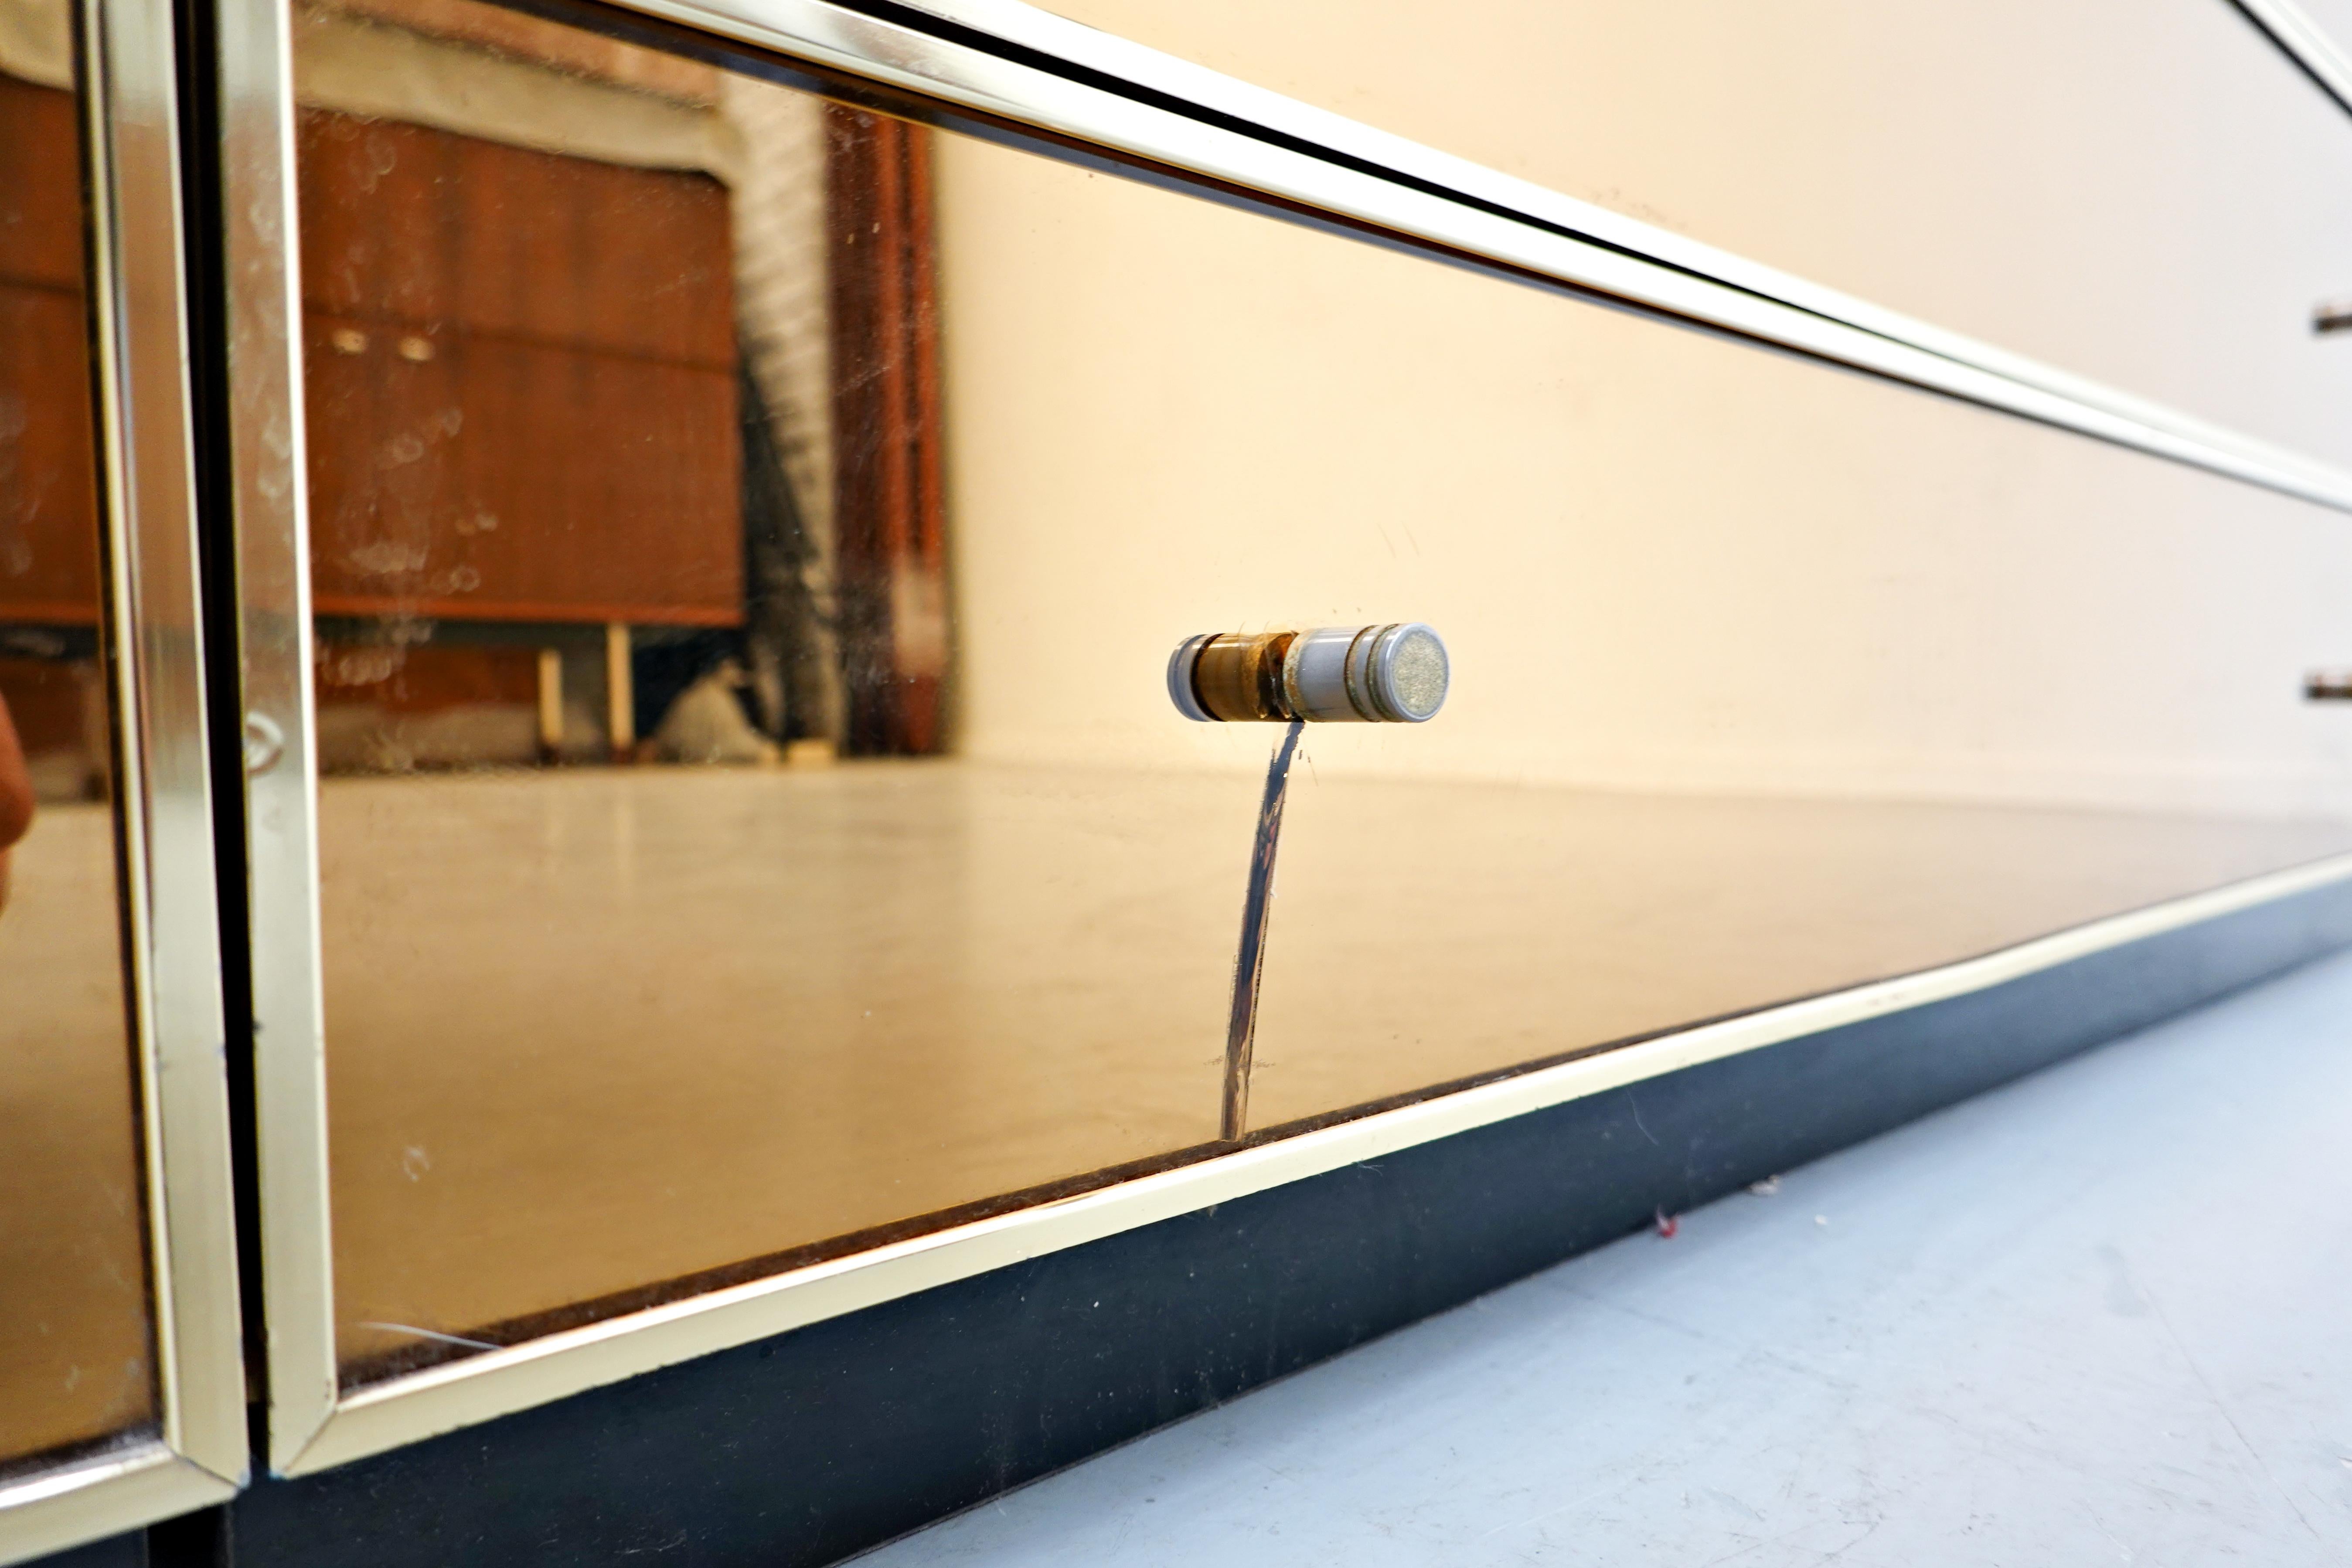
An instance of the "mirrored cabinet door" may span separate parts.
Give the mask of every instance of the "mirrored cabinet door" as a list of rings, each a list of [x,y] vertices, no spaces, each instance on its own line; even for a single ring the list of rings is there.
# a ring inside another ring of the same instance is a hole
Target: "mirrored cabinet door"
[[[2327,657],[2352,546],[2323,509],[2122,447],[1576,300],[1564,291],[1148,181],[898,99],[906,119],[825,97],[816,74],[463,0],[333,0],[293,8],[291,142],[306,521],[277,557],[295,625],[254,688],[303,693],[287,769],[317,840],[316,923],[257,927],[259,987],[316,1006],[322,1046],[265,1047],[264,1099],[322,1109],[324,1218],[288,1232],[317,1251],[321,1383],[387,1409],[407,1378],[814,1266],[864,1256],[1612,1045],[1958,962],[2105,917],[2352,849],[2333,720],[2301,705],[2301,671]],[[290,1176],[264,1195],[286,1215],[312,1201]]]

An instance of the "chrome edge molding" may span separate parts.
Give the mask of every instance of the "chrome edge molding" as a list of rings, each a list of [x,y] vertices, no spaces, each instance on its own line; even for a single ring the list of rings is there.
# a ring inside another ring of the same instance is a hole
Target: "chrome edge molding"
[[[284,739],[276,759],[247,770],[245,810],[257,1077],[262,1289],[270,1349],[268,1374],[270,1465],[282,1469],[333,1414],[338,1386],[331,1306],[331,1259],[320,937],[307,484],[290,17],[285,0],[219,0],[217,31],[230,403],[228,423],[243,710],[273,722]]]
[[[316,777],[309,722],[310,651],[291,136],[293,100],[284,0],[224,0],[223,48],[236,510],[247,700],[287,732],[286,760],[248,784],[266,1291],[270,1326],[271,1470],[305,1475],[677,1363],[1393,1151],[1718,1058],[2004,982],[2100,950],[2352,878],[2352,856],[2193,896],[1968,962],[1708,1026],[1122,1184],[476,1356],[344,1394],[335,1377],[316,868]],[[1008,122],[1258,194],[1280,203],[1682,322],[1699,324],[2352,511],[2352,474],[1402,142],[1004,0],[926,0],[930,13],[1253,123],[1406,174],[1420,184],[1363,172],[822,0],[622,0],[625,8],[758,50],[856,77],[916,100],[892,109],[965,130]]]
[[[190,432],[172,16],[167,0],[98,0],[92,91],[100,132],[93,288],[100,334],[101,426],[111,541],[114,659],[126,760],[124,795],[136,1005],[148,1137],[153,1258],[164,1286],[157,1325],[167,1446],[225,1479],[243,1477],[247,1453],[224,1048],[225,1040]]]
[[[77,15],[78,58],[91,184],[89,278],[107,565],[107,637],[121,774],[119,788],[133,1038],[140,1097],[161,1440],[0,1486],[0,1562],[20,1561],[217,1501],[234,1493],[248,1470],[206,740],[186,358],[173,24],[169,0],[84,0]]]
[[[2231,4],[2295,62],[2342,108],[2352,112],[2352,62],[2332,38],[2293,0],[2231,0]]]

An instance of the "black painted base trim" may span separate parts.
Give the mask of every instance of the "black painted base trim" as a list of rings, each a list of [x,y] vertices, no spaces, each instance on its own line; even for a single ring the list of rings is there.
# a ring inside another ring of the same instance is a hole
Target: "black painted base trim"
[[[37,1560],[29,1568],[152,1568],[146,1531],[113,1537]]]
[[[625,1554],[678,1553],[672,1561],[772,1567],[828,1563],[1652,1223],[1655,1211],[1680,1212],[2352,942],[2352,886],[2338,884],[2103,952],[1985,990],[1776,1045],[1497,1123],[688,1363],[309,1479],[262,1482],[229,1507],[230,1557],[242,1568],[425,1568],[616,1563]]]

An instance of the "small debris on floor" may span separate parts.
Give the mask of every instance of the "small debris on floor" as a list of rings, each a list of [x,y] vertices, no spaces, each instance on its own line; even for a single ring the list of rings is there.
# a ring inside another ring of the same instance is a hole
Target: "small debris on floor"
[[[1678,1216],[1666,1214],[1663,1208],[1654,1210],[1657,1234],[1663,1238],[1672,1238],[1677,1234],[1679,1222]]]
[[[1750,1184],[1747,1190],[1753,1195],[1768,1197],[1777,1195],[1780,1188],[1780,1178],[1777,1173]]]
[[[1816,1214],[1813,1217],[1816,1226],[1825,1227],[1829,1226],[1830,1220],[1825,1215]]]

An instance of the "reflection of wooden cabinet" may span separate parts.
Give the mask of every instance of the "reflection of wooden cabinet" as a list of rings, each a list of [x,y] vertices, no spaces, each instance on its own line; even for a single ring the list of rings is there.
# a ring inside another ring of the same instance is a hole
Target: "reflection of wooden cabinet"
[[[99,610],[97,509],[81,248],[79,160],[72,95],[0,75],[0,621],[93,626]]]
[[[322,614],[413,614],[437,618],[729,626],[742,620],[742,548],[730,216],[725,189],[705,174],[615,166],[411,126],[305,112],[300,161],[314,590]]]

